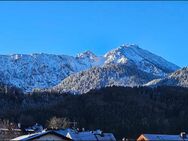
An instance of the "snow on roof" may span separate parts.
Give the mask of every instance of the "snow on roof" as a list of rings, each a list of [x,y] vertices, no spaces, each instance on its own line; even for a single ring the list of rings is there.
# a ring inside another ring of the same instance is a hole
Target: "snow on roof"
[[[79,141],[86,140],[92,140],[92,141],[96,140],[95,136],[90,132],[89,131],[83,132],[79,132],[75,130],[69,129],[65,130],[67,131],[66,137],[70,138],[74,140],[81,140]]]
[[[9,129],[5,128],[0,128],[0,131],[9,131]],[[10,129],[13,131],[18,131],[18,132],[22,130],[20,129]]]
[[[0,128],[0,131],[9,131],[9,129],[5,128]]]
[[[54,130],[45,131],[44,129],[44,131],[31,134],[20,136],[11,140],[15,141],[13,140],[18,141],[18,140],[21,141],[25,141],[33,139],[41,136],[49,133],[54,133],[61,136],[66,138],[64,134],[61,134],[64,132],[60,132],[61,130],[59,132],[55,130],[53,131]]]
[[[13,139],[11,140],[18,140],[23,141],[28,140],[41,135],[48,133],[50,131],[42,131],[44,132],[39,132],[31,134],[25,135],[20,136]]]
[[[97,138],[97,140],[102,141],[116,141],[116,140],[113,134],[111,133],[103,133],[102,137],[101,135],[95,135]]]
[[[96,131],[92,131],[78,132],[74,130],[68,130],[66,137],[68,137],[74,140],[79,141],[87,141],[85,140],[90,141],[116,141],[116,140],[112,133],[102,133],[102,130],[100,134],[98,130]]]
[[[85,141],[83,140],[91,141],[95,141],[96,139],[95,135],[90,132],[79,132],[81,133],[68,132],[66,136],[74,140]]]
[[[15,141],[13,140],[18,141],[18,140],[23,141],[29,139],[30,137],[34,137],[40,134],[41,133],[34,133],[32,134],[24,135],[17,137],[11,140]]]
[[[12,139],[13,140],[25,141],[44,135],[50,133],[57,133],[55,134],[60,135],[76,141],[116,141],[116,140],[112,133],[103,133],[99,134],[99,132],[95,131],[90,131],[78,132],[77,130],[67,129],[65,130],[52,130],[40,132],[27,135],[25,135]]]
[[[166,140],[170,141],[168,140],[174,141],[172,140],[177,141],[188,141],[188,140],[187,136],[186,138],[183,138],[179,135],[171,135],[157,134],[143,134],[143,136],[149,140],[157,140],[155,141],[160,140],[164,140],[162,141]]]

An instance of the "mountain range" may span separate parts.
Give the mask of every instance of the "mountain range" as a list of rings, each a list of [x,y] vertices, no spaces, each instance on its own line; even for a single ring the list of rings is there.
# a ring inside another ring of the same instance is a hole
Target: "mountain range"
[[[185,68],[181,69],[176,65],[167,61],[161,57],[150,52],[140,48],[138,45],[132,44],[131,45],[125,44],[127,45],[122,45],[112,50],[101,56],[96,55],[90,51],[88,51],[78,54],[76,57],[64,55],[59,55],[40,53],[42,54],[29,54],[31,55],[24,54],[0,55],[0,81],[5,84],[15,86],[23,90],[25,93],[34,91],[41,90],[64,92],[68,92],[76,94],[80,94],[85,93],[93,89],[98,89],[103,87],[112,86],[127,86],[131,87],[136,86],[153,86],[162,85],[168,83],[167,85],[172,85],[170,84],[181,86],[187,86],[187,69]],[[171,84],[170,80],[174,81]],[[185,81],[181,80],[185,78]]]

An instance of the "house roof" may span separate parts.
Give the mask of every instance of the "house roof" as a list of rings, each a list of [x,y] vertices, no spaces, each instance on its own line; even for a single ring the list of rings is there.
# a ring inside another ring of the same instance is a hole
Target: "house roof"
[[[143,134],[136,140],[140,140],[141,138],[142,137],[143,137],[148,140],[152,140],[153,141],[153,140],[158,141],[166,141],[164,140],[169,141],[188,141],[188,137],[184,138],[183,138],[179,135],[172,135],[158,134]]]
[[[95,141],[96,139],[96,137],[92,134],[89,132],[82,132],[78,133],[74,132],[68,132],[66,136],[74,140],[85,141],[83,140],[91,141]]]
[[[31,134],[20,136],[16,138],[12,139],[13,140],[19,141],[17,140],[22,141],[27,141],[32,139],[36,139],[44,135],[49,134],[53,134],[58,136],[62,138],[63,139],[67,140],[71,140],[72,139],[68,138],[65,136],[64,135],[52,130],[48,130],[50,131],[45,131]]]
[[[97,131],[92,131],[78,132],[74,130],[70,129],[69,128],[66,136],[76,141],[87,141],[85,140],[90,141],[116,141],[116,140],[112,133],[100,133]]]
[[[44,135],[49,134],[54,134],[61,137],[66,140],[84,141],[116,141],[116,140],[112,133],[104,133],[100,134],[99,132],[95,131],[89,131],[79,132],[75,130],[69,129],[65,129],[67,130],[53,130],[40,132],[32,134],[26,135],[25,135],[12,139],[13,140],[25,141],[38,138]]]
[[[103,136],[99,135],[94,135],[96,136],[98,141],[116,141],[116,140],[114,136],[112,133],[103,133]]]

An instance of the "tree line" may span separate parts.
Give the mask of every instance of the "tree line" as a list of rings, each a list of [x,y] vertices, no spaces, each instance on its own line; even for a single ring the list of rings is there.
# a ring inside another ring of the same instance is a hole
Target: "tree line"
[[[87,130],[93,130],[100,129],[106,132],[112,132],[118,140],[124,137],[136,139],[140,134],[145,133],[177,134],[183,131],[188,131],[188,89],[179,87],[158,87],[154,88],[144,87],[109,87],[107,88],[103,88],[99,90],[94,90],[82,95],[62,94],[51,92],[34,92],[30,94],[23,94],[20,90],[14,89],[13,91],[9,90],[5,93],[1,90],[0,95],[0,119],[4,120],[5,119],[15,123],[21,123],[22,127],[29,127],[36,123],[40,123],[47,128],[53,127],[55,130],[57,125],[62,125],[57,127],[58,128],[64,128],[69,126],[70,121],[76,121],[78,129],[84,128]],[[62,122],[58,120],[62,118]]]

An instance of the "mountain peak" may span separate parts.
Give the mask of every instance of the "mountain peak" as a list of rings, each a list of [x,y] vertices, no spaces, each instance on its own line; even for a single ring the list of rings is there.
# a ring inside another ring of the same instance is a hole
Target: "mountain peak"
[[[84,52],[77,55],[76,57],[82,59],[88,58],[89,59],[94,60],[97,56],[92,52],[88,50]]]
[[[130,49],[137,49],[140,47],[138,45],[134,44],[124,44],[120,45],[120,46],[116,48],[111,50],[110,52],[115,52],[113,53],[118,52],[123,52]]]
[[[136,48],[140,47],[136,44],[123,44],[119,46],[122,48]]]
[[[109,64],[113,63],[130,64],[134,64],[140,69],[150,73],[154,73],[155,75],[164,76],[165,74],[176,70],[180,68],[179,67],[167,61],[161,57],[150,52],[146,50],[140,48],[138,45],[134,44],[124,44],[106,53],[104,56],[106,59],[105,63]]]
[[[130,52],[130,50],[141,49],[140,47],[139,49],[139,46],[135,44],[123,44],[118,47],[114,49],[113,49],[105,54],[104,56],[107,57],[109,55],[126,55],[126,52]]]
[[[111,51],[108,52],[103,56],[108,60],[105,62],[110,63],[115,62],[119,63],[117,62],[123,63],[119,60],[131,60],[135,62],[140,62],[142,59],[141,55],[140,57],[140,52],[144,51],[140,48],[139,47],[138,45],[134,44],[123,44],[116,48],[111,50]],[[124,64],[125,62],[126,64],[126,61],[123,61]]]

